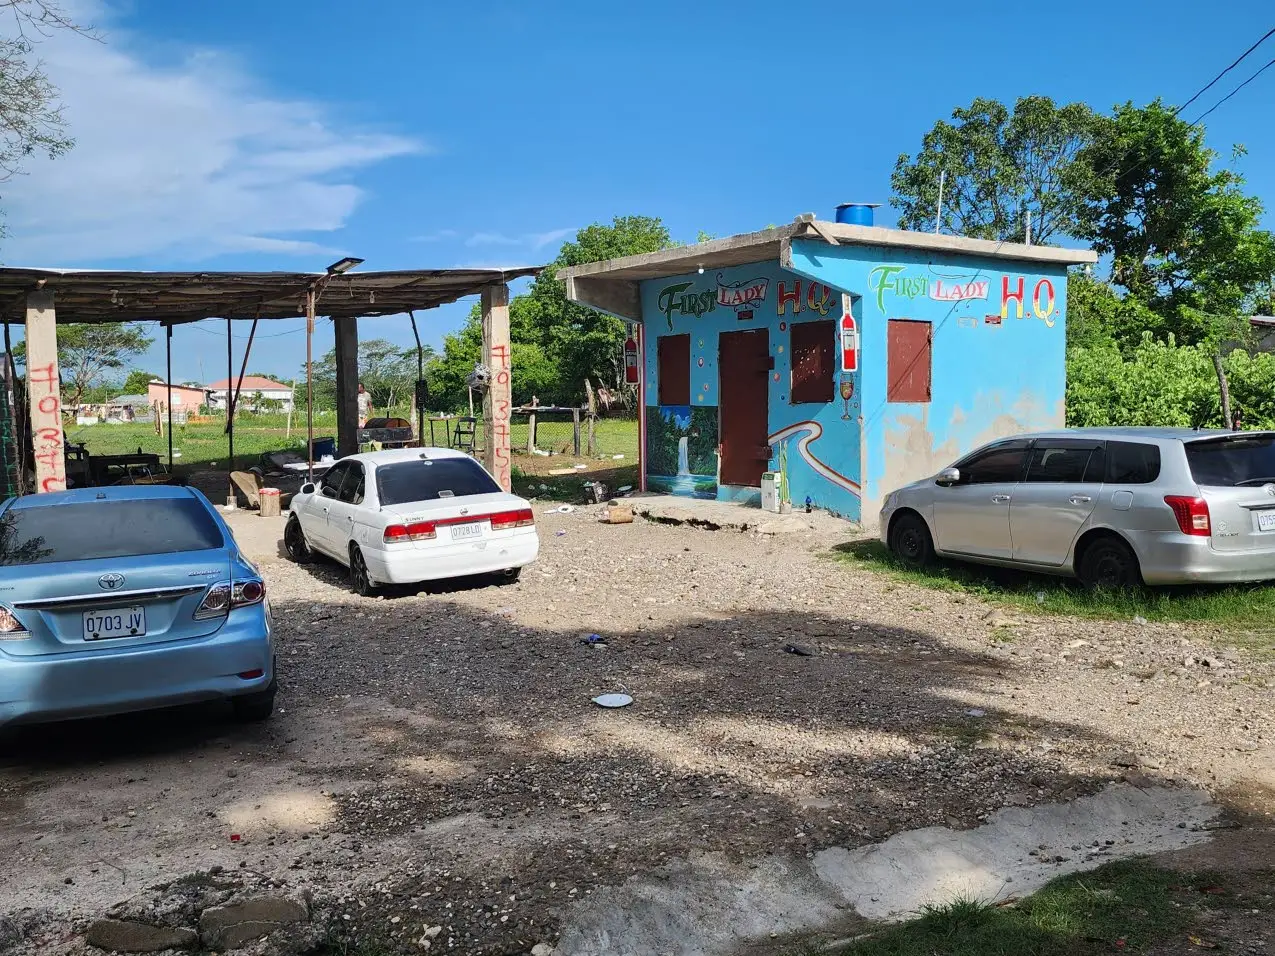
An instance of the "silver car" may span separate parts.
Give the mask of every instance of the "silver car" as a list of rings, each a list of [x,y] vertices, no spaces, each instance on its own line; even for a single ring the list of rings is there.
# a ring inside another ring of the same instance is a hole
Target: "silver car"
[[[987,444],[931,477],[888,494],[880,515],[881,540],[903,561],[921,566],[938,556],[1075,577],[1091,587],[1241,582],[1275,579],[1275,432],[1243,432],[1148,428],[1068,429],[1016,437]]]

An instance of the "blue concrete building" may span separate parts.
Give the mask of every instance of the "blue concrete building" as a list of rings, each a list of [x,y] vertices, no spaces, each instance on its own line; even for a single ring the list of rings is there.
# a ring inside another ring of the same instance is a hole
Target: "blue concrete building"
[[[764,473],[779,473],[785,496],[798,511],[808,504],[872,526],[883,496],[900,485],[935,472],[974,447],[997,437],[1064,424],[1067,267],[1096,262],[1094,252],[961,238],[802,218],[793,225],[655,253],[562,270],[569,298],[632,322],[639,347],[643,488],[721,500],[755,500]]]

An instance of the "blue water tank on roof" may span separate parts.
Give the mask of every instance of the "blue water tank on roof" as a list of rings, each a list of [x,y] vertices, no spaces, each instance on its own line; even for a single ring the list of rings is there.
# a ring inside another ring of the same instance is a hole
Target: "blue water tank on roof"
[[[874,210],[880,204],[868,203],[843,203],[836,206],[835,221],[841,223],[865,226],[874,226]]]

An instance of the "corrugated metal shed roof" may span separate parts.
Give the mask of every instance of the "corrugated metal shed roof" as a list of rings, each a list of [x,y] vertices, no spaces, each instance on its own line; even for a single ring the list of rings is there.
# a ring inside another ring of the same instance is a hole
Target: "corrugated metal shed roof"
[[[142,272],[17,268],[0,268],[0,321],[23,322],[27,294],[41,288],[54,292],[58,324],[133,321],[157,321],[179,324],[207,318],[274,319],[304,317],[306,291],[319,279],[325,283],[315,313],[338,318],[383,316],[433,308],[481,292],[484,287],[538,274],[543,267],[533,266],[502,269],[462,269],[353,272],[329,277],[314,273],[260,272]]]

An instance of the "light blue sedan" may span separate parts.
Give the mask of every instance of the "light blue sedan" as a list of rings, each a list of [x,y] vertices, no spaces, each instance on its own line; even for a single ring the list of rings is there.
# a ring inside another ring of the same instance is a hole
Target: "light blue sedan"
[[[272,713],[276,688],[270,613],[263,580],[255,567],[243,558],[228,527],[203,495],[191,489],[159,486],[121,486],[21,497],[0,503],[0,726],[106,715],[219,699],[230,701],[241,720],[264,720]]]

